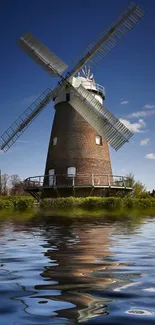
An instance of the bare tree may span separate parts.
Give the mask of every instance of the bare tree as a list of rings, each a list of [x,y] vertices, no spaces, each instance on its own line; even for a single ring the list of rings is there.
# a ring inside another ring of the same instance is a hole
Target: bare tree
[[[13,187],[17,184],[21,182],[21,180],[19,176],[20,175],[14,174],[10,176],[10,179],[11,187]]]
[[[10,191],[10,195],[23,195],[25,194],[24,189],[24,184],[20,178],[17,174],[13,174],[15,175],[11,175],[10,178],[11,187]]]
[[[10,178],[8,174],[2,174],[1,177],[1,195],[8,195],[9,191],[10,183]]]

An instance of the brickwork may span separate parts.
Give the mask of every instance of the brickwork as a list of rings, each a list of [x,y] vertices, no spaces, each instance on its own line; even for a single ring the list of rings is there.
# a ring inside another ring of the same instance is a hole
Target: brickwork
[[[111,175],[112,173],[109,151],[108,144],[102,137],[101,141],[101,145],[97,145],[95,139],[97,134],[95,130],[66,102],[61,102],[55,106],[55,110],[56,110],[52,129],[48,152],[45,173],[47,176],[49,169],[55,169],[55,174],[67,174],[67,167],[76,167],[76,174],[107,174]],[[53,146],[53,138],[57,137],[57,144]],[[82,182],[85,182],[84,177]]]

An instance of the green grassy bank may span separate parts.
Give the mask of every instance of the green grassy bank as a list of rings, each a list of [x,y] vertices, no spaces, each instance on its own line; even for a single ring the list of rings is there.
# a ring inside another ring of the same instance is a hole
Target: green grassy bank
[[[94,210],[100,209],[113,211],[111,210],[117,210],[115,211],[126,209],[143,209],[154,208],[155,211],[155,199],[153,198],[134,198],[128,197],[124,198],[116,197],[109,197],[105,198],[101,197],[95,197],[79,198],[69,197],[67,198],[47,199],[43,199],[40,203],[41,208],[59,209],[72,208],[81,208],[89,210],[89,209]]]
[[[124,198],[116,197],[109,197],[105,198],[101,197],[91,197],[83,198],[65,197],[67,198],[45,199],[41,200],[40,205],[41,210],[45,210],[47,209],[52,211],[53,210],[80,209],[95,211],[99,210],[114,211],[122,211],[127,209],[131,210],[133,209],[137,209],[141,210],[150,208],[155,210],[155,198],[134,198],[128,197]],[[36,202],[32,197],[26,196],[5,196],[0,198],[0,210],[10,209],[19,210],[25,210],[34,207]]]

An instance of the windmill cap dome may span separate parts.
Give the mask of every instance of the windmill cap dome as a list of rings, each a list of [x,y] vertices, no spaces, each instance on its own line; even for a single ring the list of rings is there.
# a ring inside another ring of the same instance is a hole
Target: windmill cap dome
[[[95,92],[98,93],[104,100],[105,98],[105,96],[106,92],[104,87],[103,86],[96,83],[95,83],[94,79],[90,79],[80,76],[76,77],[74,77],[73,76],[72,83],[75,88],[80,86],[81,85],[86,89],[93,91],[91,92]]]

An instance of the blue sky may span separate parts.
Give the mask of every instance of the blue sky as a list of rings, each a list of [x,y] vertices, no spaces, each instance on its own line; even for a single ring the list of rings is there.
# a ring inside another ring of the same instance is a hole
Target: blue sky
[[[35,0],[2,0],[0,16],[0,36],[1,40],[0,63],[0,83],[1,87],[0,94],[0,133],[4,132],[10,125],[35,99],[39,95],[48,87],[52,88],[56,85],[57,79],[51,77],[28,57],[17,45],[17,41],[24,32],[30,31],[64,61],[69,67],[73,65],[73,61],[98,34],[122,11],[129,2],[125,0],[100,0],[96,1],[88,0],[71,1]],[[155,5],[155,0],[139,0],[138,3],[145,12],[145,17],[101,62],[93,71],[95,81],[106,87],[106,95],[105,106],[128,125],[135,133],[130,142],[126,144],[117,152],[110,148],[113,169],[113,173],[117,175],[133,173],[135,177],[145,183],[148,189],[155,188],[155,66],[154,60],[155,56],[155,21],[154,17]],[[0,167],[3,173],[18,174],[23,178],[36,175],[43,175],[54,111],[52,102],[30,126],[11,149],[5,154],[0,151]]]

